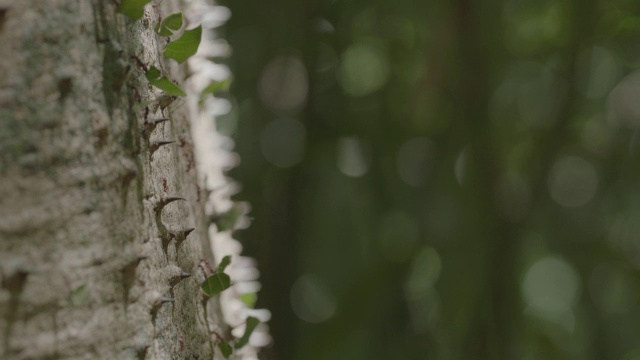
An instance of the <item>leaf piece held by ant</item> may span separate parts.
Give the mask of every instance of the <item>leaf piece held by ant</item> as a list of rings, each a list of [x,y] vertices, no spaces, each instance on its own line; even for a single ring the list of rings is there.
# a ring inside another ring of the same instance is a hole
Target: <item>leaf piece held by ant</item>
[[[213,274],[206,279],[202,284],[201,287],[204,293],[208,296],[214,296],[227,289],[231,286],[230,278],[224,271],[226,267],[230,264],[231,258],[230,256],[225,256],[220,263]]]
[[[223,340],[220,340],[219,344],[218,342],[218,347],[224,357],[227,358],[232,354],[233,350],[232,346],[227,342]]]
[[[234,347],[236,348],[234,349],[239,349],[246,345],[249,341],[251,335],[257,326],[260,322],[257,318],[249,316],[246,320],[246,324],[245,331],[243,335],[237,342]]]
[[[144,8],[146,4],[153,0],[121,0],[117,10],[120,13],[125,15],[133,20],[137,20],[141,18],[144,14]]]
[[[191,30],[185,30],[180,38],[170,43],[166,48],[164,52],[164,57],[176,60],[178,63],[182,63],[197,52],[202,36],[202,27],[199,26]]]
[[[182,13],[178,12],[179,13],[173,13],[167,16],[160,22],[154,27],[154,29],[158,35],[163,36],[171,36],[182,27],[183,17]]]
[[[228,92],[232,81],[233,80],[229,77],[221,81],[214,81],[209,84],[206,88],[202,90],[202,95],[208,94],[212,94],[216,95],[223,92]]]
[[[176,96],[185,96],[186,94],[178,85],[174,83],[165,76],[163,76],[161,71],[155,67],[152,66],[145,74],[145,78],[146,77],[150,84],[166,92],[171,95]]]

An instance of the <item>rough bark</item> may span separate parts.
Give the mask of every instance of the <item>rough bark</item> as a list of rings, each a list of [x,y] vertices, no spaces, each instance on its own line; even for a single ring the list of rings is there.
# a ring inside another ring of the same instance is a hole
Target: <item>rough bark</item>
[[[133,22],[116,13],[115,1],[28,0],[0,1],[0,44],[3,50],[0,68],[0,359],[139,359],[212,358],[213,346],[199,287],[202,276],[198,266],[200,258],[212,258],[207,235],[208,226],[203,209],[206,194],[198,190],[187,116],[175,103],[166,108],[161,92],[146,83],[139,63],[164,67],[159,51],[162,45],[152,29],[161,9],[149,6],[143,19]],[[154,124],[153,120],[168,117],[170,121]],[[184,230],[196,229],[185,237]],[[173,196],[185,199],[171,202]],[[177,141],[163,146],[163,141]]]

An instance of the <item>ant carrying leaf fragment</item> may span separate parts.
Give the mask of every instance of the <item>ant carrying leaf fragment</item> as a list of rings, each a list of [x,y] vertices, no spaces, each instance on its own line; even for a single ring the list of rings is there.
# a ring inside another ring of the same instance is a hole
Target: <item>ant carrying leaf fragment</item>
[[[234,351],[240,349],[248,344],[251,336],[255,329],[256,329],[260,322],[257,318],[251,316],[246,318],[245,325],[245,329],[242,337],[237,340],[233,346],[226,340],[216,333],[213,334],[217,337],[217,345],[220,351],[225,358],[229,358],[229,357]]]
[[[178,99],[178,97],[176,96],[166,94],[162,94],[153,101],[153,105],[151,105],[151,110],[155,113],[158,109],[162,110],[166,109],[168,107]]]
[[[219,340],[218,347],[225,358],[227,358],[232,354],[233,350],[232,346],[227,342],[223,340]]]
[[[219,231],[235,230],[246,227],[248,225],[249,219],[246,215],[250,212],[250,207],[248,203],[244,202],[235,202],[231,208],[228,211],[211,216],[210,215],[210,220],[215,223]]]
[[[173,13],[167,16],[155,25],[154,29],[158,35],[163,36],[171,36],[182,27],[183,21],[183,17],[182,13],[178,12],[179,13]]]
[[[115,1],[118,5],[118,12],[125,15],[133,20],[138,20],[144,15],[144,11],[145,5],[153,0],[122,0],[120,1]]]
[[[186,94],[179,86],[164,76],[160,70],[153,66],[151,66],[147,72],[146,70],[145,76],[150,84],[166,92],[170,95],[175,96],[185,96]],[[169,106],[168,105],[163,107]]]
[[[197,52],[202,36],[202,25],[190,30],[185,30],[181,37],[169,44],[164,51],[164,56],[167,58],[176,60],[178,63],[182,63]]]
[[[260,322],[257,318],[249,316],[246,320],[246,324],[245,331],[242,337],[238,340],[236,344],[234,345],[235,349],[239,349],[245,346],[249,341],[251,335]]]
[[[230,256],[225,256],[215,270],[201,285],[203,291],[208,297],[214,296],[229,288],[231,285],[231,281],[229,276],[224,271],[226,267],[230,264],[231,258]]]

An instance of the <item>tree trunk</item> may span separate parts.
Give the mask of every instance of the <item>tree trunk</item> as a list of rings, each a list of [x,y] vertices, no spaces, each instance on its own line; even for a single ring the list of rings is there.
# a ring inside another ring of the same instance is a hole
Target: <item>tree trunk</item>
[[[204,302],[199,287],[204,276],[199,259],[213,259],[209,238],[210,226],[204,207],[210,188],[198,186],[188,112],[178,102],[168,105],[168,98],[147,83],[142,68],[152,65],[162,69],[168,66],[160,54],[165,41],[152,30],[162,12],[158,5],[147,6],[144,18],[134,22],[116,13],[116,1],[26,0],[0,0],[0,44],[3,50],[0,68],[0,359],[159,359],[212,358],[215,351],[211,330],[227,329],[216,299]]]

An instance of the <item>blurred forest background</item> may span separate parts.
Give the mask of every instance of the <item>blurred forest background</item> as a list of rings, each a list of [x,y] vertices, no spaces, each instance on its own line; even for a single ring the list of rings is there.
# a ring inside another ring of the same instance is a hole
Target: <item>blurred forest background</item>
[[[262,355],[272,360],[315,359],[640,359],[640,71],[640,3],[636,0],[350,0],[224,0],[234,15],[221,31],[233,50],[227,61],[235,77],[228,97],[234,109],[218,122],[220,130],[234,138],[242,164],[230,174],[244,186],[237,199],[251,202],[252,227],[239,232],[247,253],[259,260],[263,286],[257,304],[274,312],[270,326],[276,342]]]

